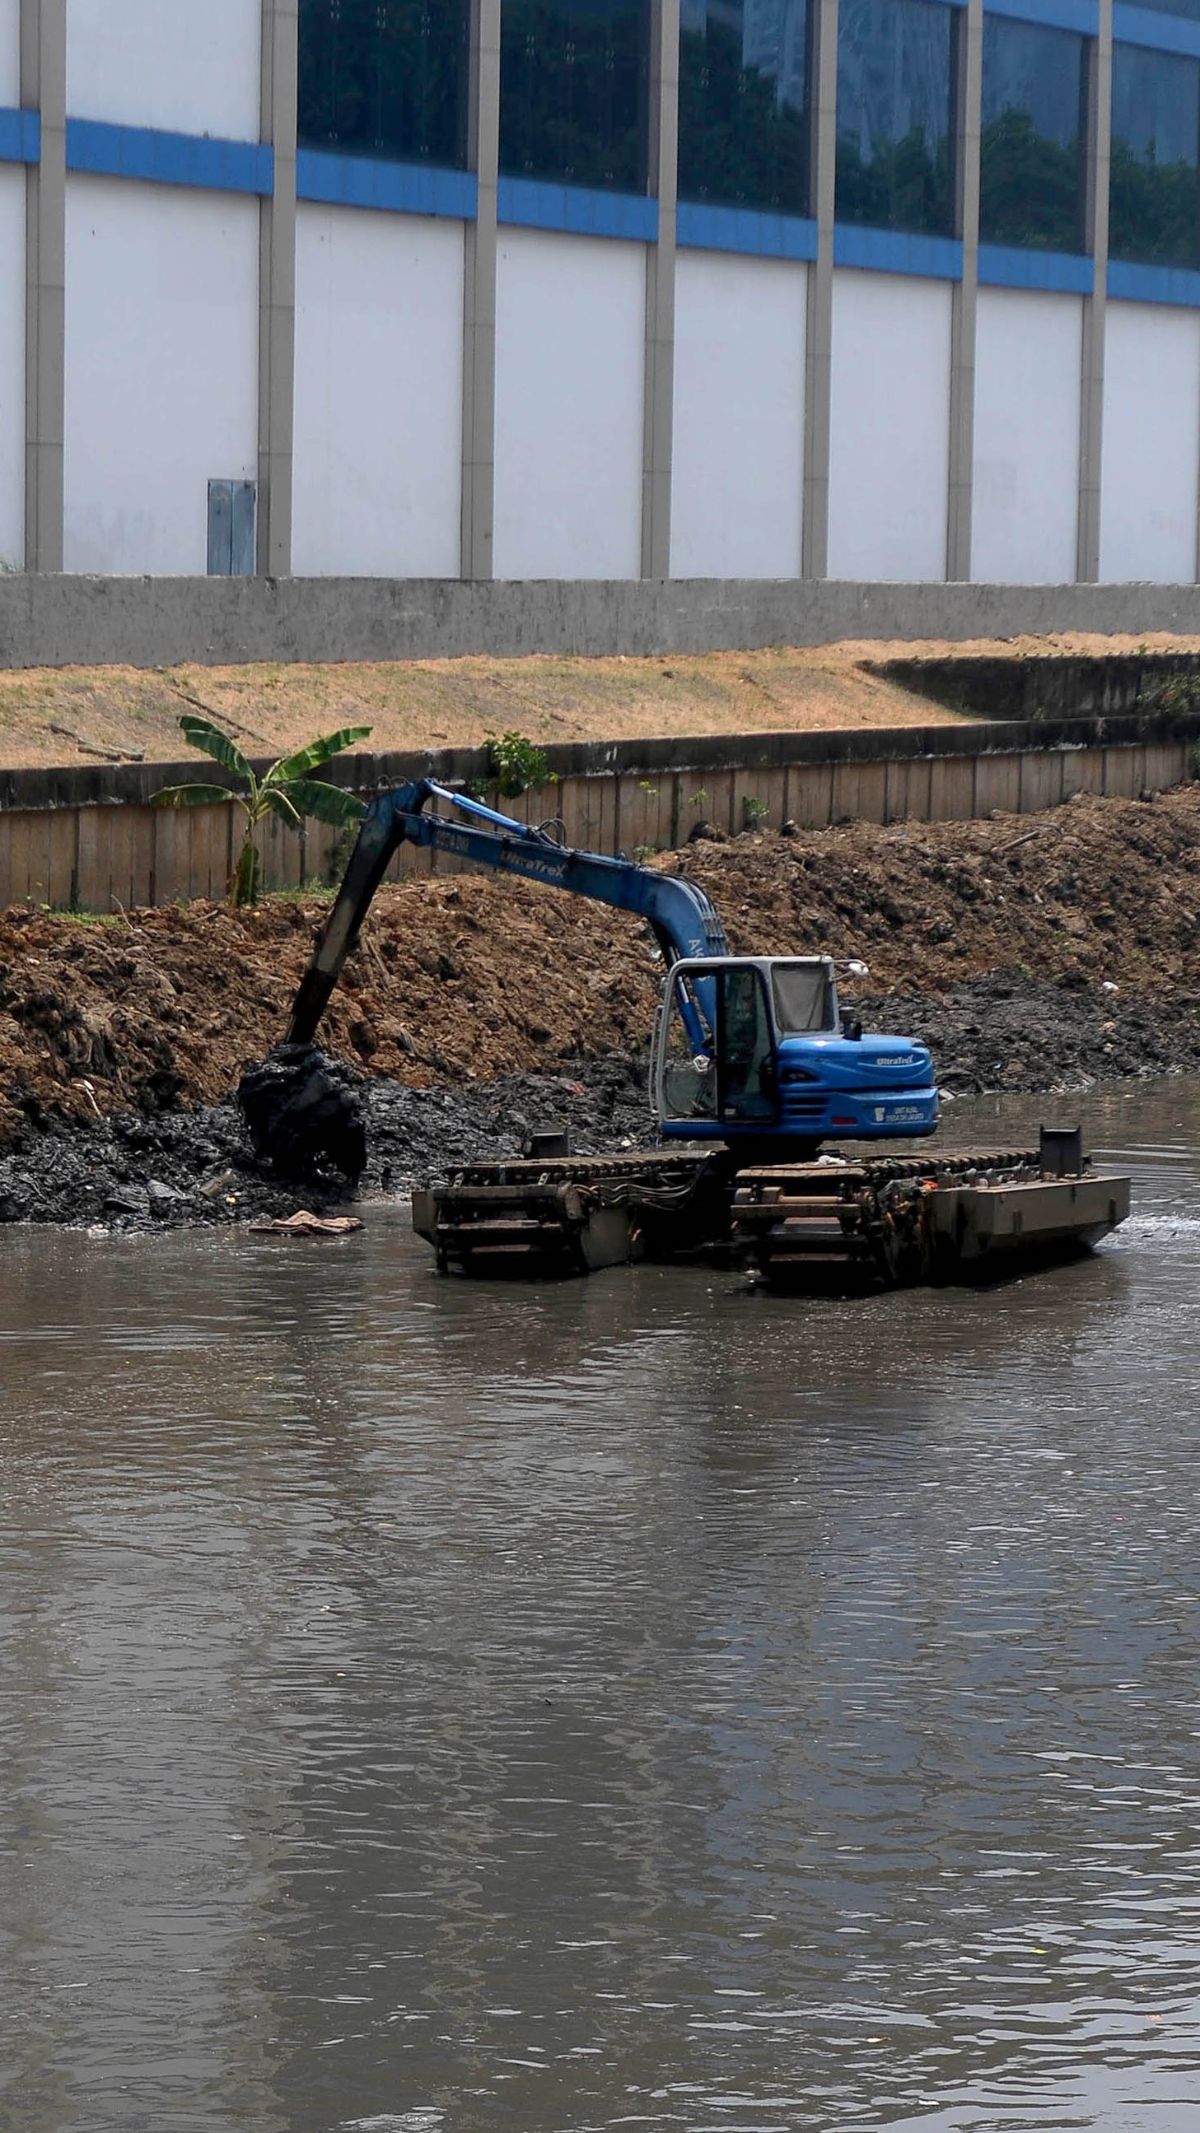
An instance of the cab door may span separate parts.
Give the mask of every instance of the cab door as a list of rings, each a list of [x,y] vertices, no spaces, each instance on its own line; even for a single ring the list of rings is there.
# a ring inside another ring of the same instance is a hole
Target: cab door
[[[775,1039],[763,972],[745,963],[720,970],[717,975],[717,1115],[732,1125],[774,1126],[778,1120],[778,1098]]]

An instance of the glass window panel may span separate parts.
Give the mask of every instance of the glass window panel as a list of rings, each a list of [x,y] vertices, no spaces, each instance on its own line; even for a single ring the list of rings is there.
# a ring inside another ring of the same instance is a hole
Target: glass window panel
[[[635,193],[645,192],[648,82],[649,0],[504,0],[501,15],[500,170],[507,174]]]
[[[957,10],[932,0],[843,0],[839,11],[836,209],[838,219],[885,228],[952,234],[954,223],[953,128],[953,48]]]
[[[809,152],[809,0],[680,0],[679,197],[796,214],[808,212]]]
[[[1114,46],[1110,199],[1110,251],[1113,257],[1145,263],[1190,266],[1200,265],[1200,61],[1118,43]]]
[[[837,1028],[833,1010],[833,991],[828,970],[819,963],[775,963],[772,973],[776,1019],[780,1031],[785,1034]]]
[[[469,49],[469,0],[299,0],[299,140],[304,145],[390,159],[465,168]]]
[[[980,235],[986,242],[1076,252],[1083,250],[1085,127],[1085,42],[1075,34],[998,18],[987,18],[984,25]]]

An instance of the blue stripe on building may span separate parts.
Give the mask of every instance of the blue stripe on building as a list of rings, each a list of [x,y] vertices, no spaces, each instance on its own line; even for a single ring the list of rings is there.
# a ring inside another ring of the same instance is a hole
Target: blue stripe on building
[[[1110,260],[1107,272],[1108,295],[1115,300],[1163,304],[1191,308],[1200,308],[1200,270],[1139,264]]]
[[[978,250],[978,279],[980,284],[1019,289],[1090,295],[1094,292],[1095,277],[1094,260],[1087,256],[980,243]]]
[[[70,117],[66,124],[66,161],[68,170],[165,184],[268,197],[274,191],[274,151],[269,145],[178,133]]]
[[[297,197],[305,201],[473,221],[477,211],[478,185],[472,173],[301,148],[297,156]]]
[[[40,114],[29,110],[0,108],[0,162],[32,164],[40,160]]]
[[[677,241],[680,247],[712,250],[809,262],[817,257],[817,225],[810,219],[722,205],[680,201],[677,208]]]
[[[851,224],[837,224],[834,231],[833,258],[835,267],[865,269],[921,277],[956,281],[962,278],[963,247],[960,240],[923,233],[914,233],[878,229]]]
[[[1200,22],[1136,6],[1123,4],[1123,0],[1116,0],[1113,10],[1113,42],[1129,43],[1177,54],[1200,57]]]
[[[985,16],[1003,17],[1041,27],[1055,28],[1094,38],[1099,32],[1099,15],[1098,0],[985,0]]]
[[[501,176],[498,185],[497,211],[499,223],[576,234],[654,242],[658,233],[658,201],[646,196],[615,193],[558,183]]]

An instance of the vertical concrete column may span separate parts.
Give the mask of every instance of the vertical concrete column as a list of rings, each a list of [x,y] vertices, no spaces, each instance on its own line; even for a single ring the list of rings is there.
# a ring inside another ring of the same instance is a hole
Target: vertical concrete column
[[[1109,217],[1113,0],[1099,0],[1099,33],[1089,57],[1086,193],[1086,247],[1094,256],[1094,294],[1084,299],[1077,550],[1077,577],[1080,582],[1096,582],[1100,568],[1100,511]]]
[[[465,229],[461,537],[461,574],[464,579],[491,580],[494,570],[497,212],[500,92],[500,0],[475,0],[472,19],[469,114],[469,161],[477,176],[478,197],[476,218]]]
[[[963,243],[962,279],[953,289],[950,399],[950,435],[947,558],[947,579],[953,582],[970,580],[971,570],[976,332],[978,275],[983,19],[983,0],[968,0],[958,31],[956,106],[959,142],[956,179],[957,195],[956,225]]]
[[[649,178],[658,202],[658,241],[648,248],[646,286],[641,577],[664,580],[670,573],[678,127],[680,0],[652,0],[649,108]]]
[[[41,143],[40,162],[26,171],[26,306],[25,567],[32,571],[61,571],[63,564],[63,474],[65,331],[66,65],[66,0],[21,0],[20,29],[21,107],[40,111]]]
[[[291,573],[294,423],[296,195],[298,80],[298,0],[263,0],[260,93],[260,135],[274,150],[274,191],[260,205],[257,572],[278,578]]]
[[[807,297],[802,545],[802,575],[807,578],[824,578],[828,569],[828,549],[834,209],[835,205],[838,0],[816,0],[812,61],[812,155],[811,196],[817,228],[817,258],[808,268]]]

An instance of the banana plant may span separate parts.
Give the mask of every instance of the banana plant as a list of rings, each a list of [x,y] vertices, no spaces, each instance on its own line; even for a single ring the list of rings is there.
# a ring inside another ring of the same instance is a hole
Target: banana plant
[[[296,831],[307,816],[342,828],[357,823],[364,811],[364,803],[344,790],[313,778],[312,773],[351,744],[370,736],[371,727],[355,725],[316,739],[289,755],[280,758],[259,778],[229,736],[211,721],[188,713],[178,723],[189,745],[210,757],[240,782],[236,788],[198,781],[162,788],[152,796],[152,805],[177,808],[223,805],[233,799],[245,816],[245,837],[232,880],[231,901],[236,908],[252,905],[258,900],[262,868],[255,835],[260,823],[271,814]]]

